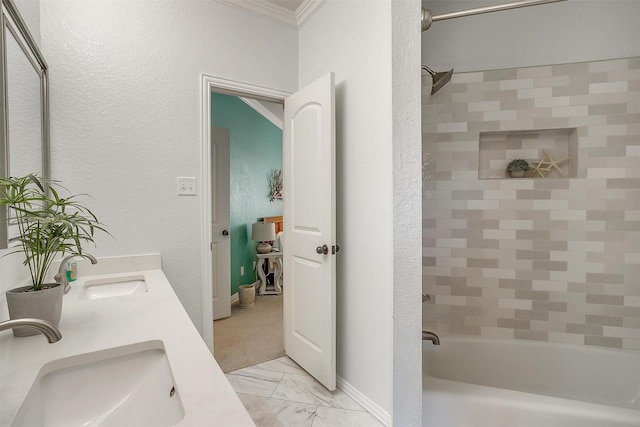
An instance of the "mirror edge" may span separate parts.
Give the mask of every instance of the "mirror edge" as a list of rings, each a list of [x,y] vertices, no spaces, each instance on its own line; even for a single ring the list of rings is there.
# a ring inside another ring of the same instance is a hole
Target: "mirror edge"
[[[0,176],[7,177],[9,168],[8,147],[8,126],[6,67],[6,36],[5,31],[7,23],[6,13],[13,22],[17,30],[26,43],[31,55],[41,68],[40,79],[41,129],[42,173],[42,178],[50,179],[50,166],[49,97],[48,66],[39,48],[13,0],[1,0],[2,9],[0,15],[0,82],[2,82],[2,90],[0,90]],[[7,208],[0,208],[0,250],[8,248],[9,244],[7,217]]]

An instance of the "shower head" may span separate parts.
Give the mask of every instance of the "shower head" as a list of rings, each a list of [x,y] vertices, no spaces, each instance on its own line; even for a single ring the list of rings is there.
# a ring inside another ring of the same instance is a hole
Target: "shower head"
[[[433,15],[431,11],[429,9],[423,8],[422,7],[421,18],[421,28],[422,32],[423,32],[429,29],[432,23],[432,19]]]
[[[435,72],[428,67],[422,64],[422,69],[428,72],[432,77],[433,82],[432,87],[431,95],[433,95],[437,92],[447,83],[448,83],[452,76],[454,70],[452,69],[448,71],[444,72]]]

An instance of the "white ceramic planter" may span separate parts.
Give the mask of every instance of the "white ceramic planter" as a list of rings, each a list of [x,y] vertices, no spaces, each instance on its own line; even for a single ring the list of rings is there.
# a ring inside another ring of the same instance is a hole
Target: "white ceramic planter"
[[[52,284],[45,284],[43,290],[25,292],[33,286],[25,286],[8,290],[6,296],[9,314],[10,319],[29,318],[34,318],[46,320],[58,327],[61,316],[63,298],[64,294],[64,287],[57,283]],[[36,335],[41,332],[30,328],[14,328],[13,331],[15,337],[22,337]]]
[[[239,306],[243,308],[249,308],[255,306],[255,288],[253,284],[251,285],[241,285],[239,288],[239,298],[240,302]]]

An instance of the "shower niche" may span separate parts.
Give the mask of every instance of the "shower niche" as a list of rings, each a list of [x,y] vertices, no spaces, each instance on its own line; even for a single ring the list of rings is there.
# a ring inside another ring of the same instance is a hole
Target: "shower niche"
[[[507,170],[508,163],[514,159],[526,159],[532,169],[526,173],[524,179],[563,178],[578,178],[578,133],[576,128],[561,128],[559,129],[547,129],[483,132],[479,136],[478,179],[512,179]],[[539,166],[540,161],[544,162]]]

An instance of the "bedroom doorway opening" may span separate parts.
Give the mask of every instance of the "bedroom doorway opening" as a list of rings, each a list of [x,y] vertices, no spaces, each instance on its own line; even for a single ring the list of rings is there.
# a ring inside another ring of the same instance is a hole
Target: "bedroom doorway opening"
[[[282,198],[276,187],[282,188],[282,134],[283,104],[223,93],[211,92],[211,154],[212,176],[211,184],[212,216],[212,254],[213,260],[212,283],[214,330],[214,356],[225,373],[284,356],[281,243],[280,236],[283,226],[283,213]],[[266,229],[272,229],[273,236],[265,237],[274,249],[266,254],[258,254],[256,250],[259,241],[254,239],[259,230]],[[240,301],[240,286],[246,294],[250,286],[256,296],[251,300]]]

